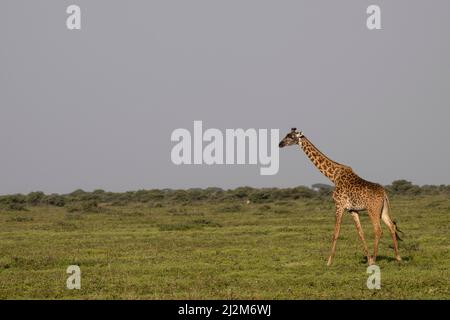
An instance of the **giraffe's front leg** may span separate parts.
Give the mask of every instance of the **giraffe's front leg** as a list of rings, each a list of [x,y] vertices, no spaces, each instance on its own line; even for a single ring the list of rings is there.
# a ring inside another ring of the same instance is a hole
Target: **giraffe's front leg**
[[[331,252],[327,263],[327,266],[331,266],[335,253],[337,240],[339,236],[342,219],[344,211],[344,210],[343,206],[337,205],[336,206],[336,217],[334,234],[333,239]]]

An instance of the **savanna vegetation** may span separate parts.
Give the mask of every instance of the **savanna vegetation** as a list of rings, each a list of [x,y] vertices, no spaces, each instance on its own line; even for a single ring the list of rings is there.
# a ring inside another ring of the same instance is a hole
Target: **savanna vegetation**
[[[319,184],[312,186],[281,189],[273,188],[260,189],[245,187],[229,190],[217,188],[178,190],[143,190],[121,193],[77,190],[69,194],[45,194],[41,192],[0,196],[0,299],[30,298],[99,299],[341,299],[353,298],[372,299],[449,299],[450,256],[449,252],[450,186],[418,186],[401,179],[386,187],[391,198],[392,214],[403,234],[400,250],[404,262],[395,262],[389,234],[385,226],[377,264],[381,267],[382,290],[368,290],[367,285],[366,263],[352,219],[345,216],[334,264],[330,269],[325,266],[334,226],[334,211],[331,186]],[[68,265],[80,265],[82,275],[81,290],[67,290],[66,285]],[[372,228],[367,216],[363,215],[362,222],[368,241],[372,244]]]

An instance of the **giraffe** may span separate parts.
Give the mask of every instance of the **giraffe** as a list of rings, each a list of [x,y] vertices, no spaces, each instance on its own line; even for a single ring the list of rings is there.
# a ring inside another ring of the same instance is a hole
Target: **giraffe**
[[[335,189],[333,193],[333,198],[336,207],[335,226],[331,252],[327,263],[328,267],[332,264],[336,249],[336,243],[339,236],[341,224],[344,213],[346,209],[352,216],[369,265],[375,264],[378,251],[379,242],[382,232],[380,219],[386,224],[391,234],[394,245],[395,256],[397,261],[402,261],[398,251],[398,237],[396,224],[391,219],[389,214],[390,210],[389,200],[386,192],[382,186],[378,184],[364,180],[355,173],[353,171],[351,167],[335,162],[327,157],[304,136],[303,132],[299,131],[295,128],[293,128],[279,144],[280,148],[292,145],[299,145],[311,161],[319,170],[323,174],[335,184]],[[359,217],[361,211],[367,210],[369,216],[374,229],[375,237],[373,255],[371,256],[368,249]]]

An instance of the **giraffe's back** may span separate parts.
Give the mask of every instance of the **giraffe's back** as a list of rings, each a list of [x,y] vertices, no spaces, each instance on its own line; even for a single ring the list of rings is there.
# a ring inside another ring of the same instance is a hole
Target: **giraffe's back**
[[[336,189],[333,198],[347,210],[364,210],[373,205],[382,205],[385,194],[384,188],[379,184],[368,181],[360,177],[350,169],[345,169],[345,171],[341,175],[336,184]]]

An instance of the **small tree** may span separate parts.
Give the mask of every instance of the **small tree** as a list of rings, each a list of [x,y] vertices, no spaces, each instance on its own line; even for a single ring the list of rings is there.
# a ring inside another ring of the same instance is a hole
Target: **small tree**
[[[56,207],[61,207],[65,206],[66,202],[65,197],[61,195],[57,194],[53,194],[46,196],[45,200],[43,201],[49,205],[58,206]]]
[[[30,192],[27,196],[26,202],[30,205],[37,206],[35,205],[43,204],[44,202],[45,195],[44,193],[40,191],[35,191],[37,192]]]

